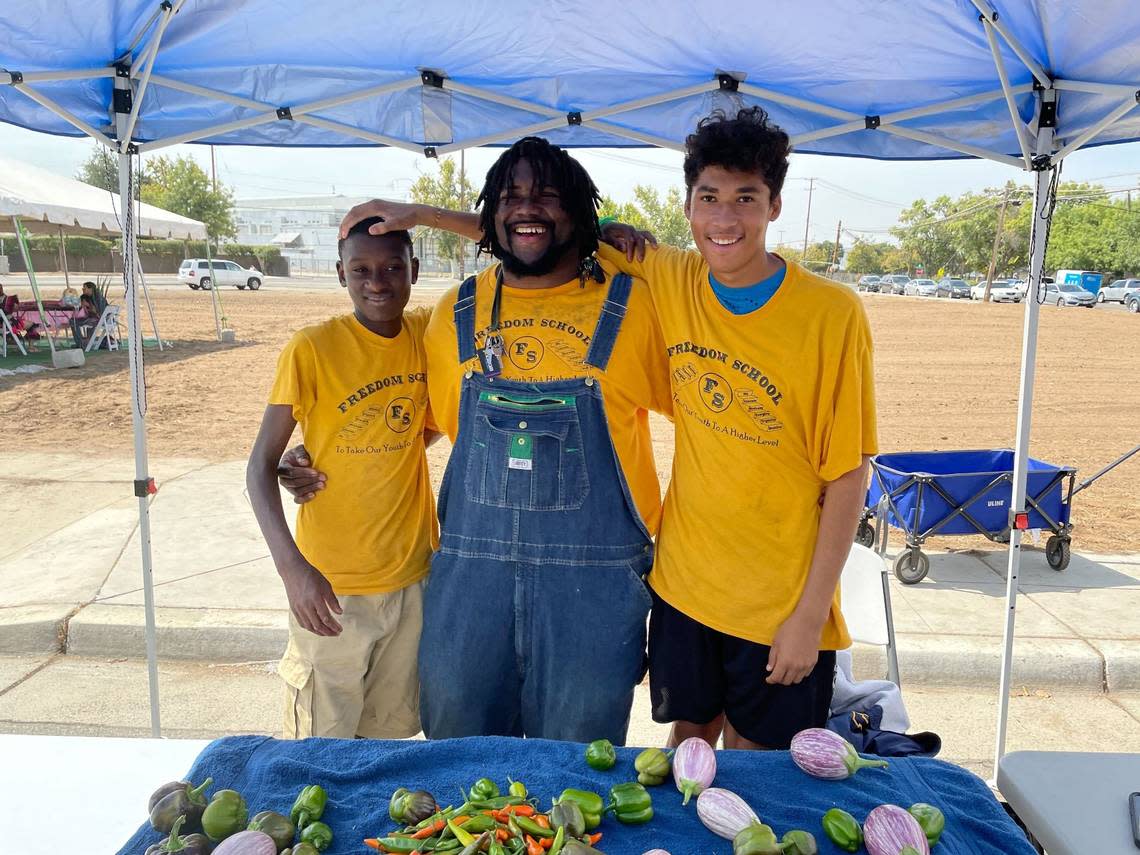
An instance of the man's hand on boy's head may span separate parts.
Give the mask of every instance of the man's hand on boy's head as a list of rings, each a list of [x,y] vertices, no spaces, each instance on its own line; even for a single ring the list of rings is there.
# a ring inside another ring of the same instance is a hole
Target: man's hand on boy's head
[[[361,221],[374,217],[381,217],[383,222],[372,225],[369,229],[370,234],[381,235],[391,231],[410,230],[418,225],[418,211],[422,206],[417,204],[394,202],[381,199],[375,199],[353,206],[343,219],[340,226],[339,239],[345,239],[353,226]]]
[[[291,610],[299,624],[308,631],[319,636],[333,637],[340,634],[343,628],[332,615],[344,613],[335,594],[326,578],[315,567],[303,561],[281,573]]]
[[[304,444],[289,449],[281,459],[277,469],[279,484],[293,496],[295,503],[303,504],[315,498],[318,491],[325,489],[327,478],[325,474],[312,467],[310,458]]]
[[[618,250],[626,253],[627,260],[632,261],[636,258],[639,262],[644,260],[646,243],[656,247],[657,243],[655,236],[649,231],[637,229],[633,226],[618,222],[612,222],[606,224],[601,230],[601,237],[602,241]]]

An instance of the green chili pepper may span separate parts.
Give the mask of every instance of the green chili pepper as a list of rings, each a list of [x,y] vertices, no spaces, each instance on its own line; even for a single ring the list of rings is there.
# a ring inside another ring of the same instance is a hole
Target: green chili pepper
[[[640,780],[642,775],[658,779],[657,783],[663,783],[671,771],[670,755],[658,748],[647,748],[638,754],[634,765]],[[644,785],[648,782],[641,781]]]
[[[940,809],[932,805],[924,803],[916,803],[907,810],[918,822],[928,840],[930,846],[933,847],[939,840],[945,828],[945,816]]]
[[[303,788],[297,797],[291,809],[290,819],[299,830],[303,830],[308,824],[321,818],[328,800],[327,793],[320,785],[310,785]]]
[[[301,833],[301,841],[312,845],[319,851],[323,851],[331,845],[333,838],[333,834],[331,828],[326,824],[319,821],[314,821],[305,826]]]
[[[588,744],[585,751],[585,758],[588,766],[599,771],[606,771],[613,768],[616,763],[616,753],[612,744],[608,739],[599,739]]]
[[[483,800],[489,800],[500,796],[500,790],[497,784],[489,778],[481,778],[472,785],[468,794],[469,800],[473,802]]]
[[[246,828],[248,817],[247,805],[240,794],[232,790],[219,790],[213,796],[202,815],[201,822],[204,833],[211,841],[218,842]]]
[[[560,855],[565,842],[565,836],[567,832],[565,826],[559,826],[553,840],[552,846],[548,852],[548,855]]]
[[[540,825],[532,819],[522,816],[518,816],[515,821],[519,827],[524,833],[536,838],[554,838],[555,832]]]
[[[832,808],[823,815],[822,826],[828,838],[837,846],[847,852],[857,852],[863,842],[863,834],[862,829],[855,817],[839,808]]]
[[[772,829],[767,825],[760,823],[752,823],[737,834],[733,841],[733,855],[781,855],[783,850]]]
[[[413,839],[408,837],[398,837],[390,836],[385,838],[381,838],[378,842],[384,851],[395,853],[410,853],[422,849],[427,841]]]
[[[447,820],[447,827],[455,837],[462,845],[467,846],[471,844],[474,840],[474,836],[466,831],[451,819]]]
[[[814,836],[808,832],[800,830],[793,830],[785,833],[781,841],[781,845],[784,855],[818,855],[819,850]]]
[[[497,823],[493,817],[484,814],[480,814],[471,818],[462,824],[461,828],[466,831],[472,834],[479,834],[485,831],[494,829]]]
[[[635,782],[628,782],[613,786],[610,791],[610,801],[606,808],[607,811],[612,811],[616,819],[624,824],[642,824],[649,821],[653,816],[652,800],[650,795],[642,784]]]
[[[510,795],[524,799],[528,796],[528,790],[524,783],[520,781],[513,781],[508,778],[509,783],[508,792]]]
[[[561,803],[567,801],[575,803],[580,809],[582,814],[586,831],[592,831],[600,825],[605,806],[600,795],[594,792],[571,788],[563,791],[556,803]]]

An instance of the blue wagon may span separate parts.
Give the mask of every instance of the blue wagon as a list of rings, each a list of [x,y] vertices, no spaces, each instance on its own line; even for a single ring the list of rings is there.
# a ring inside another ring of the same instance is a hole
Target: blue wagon
[[[870,521],[881,508],[888,524],[904,531],[907,548],[894,560],[894,573],[903,583],[916,584],[928,574],[929,560],[920,547],[930,536],[980,534],[995,542],[1008,542],[1010,534],[1014,451],[992,450],[889,453],[871,458],[872,477],[865,508],[856,535],[856,541],[873,547],[876,533]],[[1047,562],[1054,570],[1062,570],[1069,564],[1071,535],[1070,510],[1076,470],[1032,459],[1028,460],[1027,501],[1030,529],[1046,529],[1050,532],[1045,551]]]

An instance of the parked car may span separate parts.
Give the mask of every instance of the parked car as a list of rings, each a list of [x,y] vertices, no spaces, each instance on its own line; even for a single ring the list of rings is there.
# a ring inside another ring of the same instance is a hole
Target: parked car
[[[1109,284],[1101,286],[1097,294],[1097,302],[1115,302],[1126,303],[1129,293],[1140,292],[1140,279],[1118,279]]]
[[[879,293],[901,295],[905,293],[905,287],[910,280],[909,276],[902,274],[890,274],[882,277],[879,286]]]
[[[906,295],[930,297],[936,296],[937,284],[934,280],[925,278],[913,279],[906,285],[905,292]]]
[[[879,291],[880,277],[877,275],[862,275],[857,282],[857,290],[874,293]]]
[[[1041,286],[1042,302],[1060,307],[1067,306],[1076,306],[1092,308],[1096,305],[1096,299],[1093,294],[1072,283],[1054,283],[1046,283]]]
[[[963,279],[947,277],[940,280],[937,284],[934,296],[941,298],[962,299],[970,299],[971,296],[970,287]]]
[[[1018,288],[1016,280],[996,279],[991,283],[990,294],[990,301],[995,302],[1011,302],[1016,303],[1020,302],[1022,294]],[[984,300],[987,282],[983,281],[971,286],[971,298],[975,300]]]
[[[1125,298],[1124,305],[1131,313],[1140,313],[1140,291],[1133,291]]]
[[[178,281],[189,286],[193,290],[208,289],[215,285],[232,285],[241,290],[257,290],[261,287],[263,274],[255,269],[246,269],[231,261],[220,259],[206,260],[208,259],[184,259],[178,271]],[[211,277],[210,264],[212,264],[213,279]]]

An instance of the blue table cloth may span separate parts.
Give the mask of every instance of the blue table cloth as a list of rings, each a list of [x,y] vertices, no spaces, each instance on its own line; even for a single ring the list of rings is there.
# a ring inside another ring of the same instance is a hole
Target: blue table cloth
[[[273,810],[287,814],[301,787],[320,783],[331,797],[323,819],[334,830],[334,843],[325,855],[366,855],[362,839],[383,836],[395,826],[386,814],[390,795],[398,786],[431,791],[442,805],[460,804],[460,792],[484,775],[497,781],[505,791],[508,777],[523,781],[544,810],[565,787],[592,789],[605,796],[612,785],[636,778],[632,763],[640,748],[617,749],[618,764],[606,773],[587,767],[582,744],[490,737],[425,742],[315,739],[289,742],[256,735],[219,739],[203,749],[186,778],[197,784],[210,775],[215,781],[208,794],[222,788],[235,789],[244,795],[250,811]],[[787,752],[718,751],[716,785],[741,794],[778,835],[797,827],[814,833],[824,855],[841,853],[823,834],[819,819],[830,807],[841,807],[862,821],[872,808],[886,802],[906,807],[915,802],[934,803],[946,813],[946,831],[933,855],[1034,855],[1033,849],[981,780],[961,767],[928,758],[891,759],[889,769],[866,769],[844,782],[814,780],[796,767]],[[609,855],[637,855],[656,847],[677,855],[731,854],[731,843],[708,832],[696,816],[695,799],[686,808],[671,781],[651,789],[656,817],[647,825],[626,827],[607,816],[599,829],[604,835],[597,847]],[[144,824],[119,854],[138,855],[163,836]],[[139,805],[139,818],[145,818],[145,805]]]

